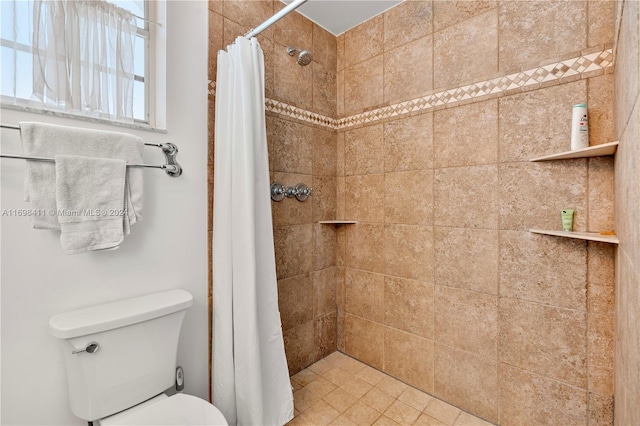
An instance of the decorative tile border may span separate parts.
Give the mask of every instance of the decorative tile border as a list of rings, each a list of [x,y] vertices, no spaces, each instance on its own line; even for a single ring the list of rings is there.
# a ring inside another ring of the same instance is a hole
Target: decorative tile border
[[[399,117],[418,112],[425,112],[437,108],[448,107],[475,99],[491,96],[499,96],[508,92],[533,90],[564,81],[571,81],[600,73],[604,73],[605,69],[613,66],[613,55],[612,48],[584,52],[579,56],[544,65],[534,68],[442,91],[437,92],[421,97],[338,119],[332,118],[293,106],[286,103],[267,98],[265,104],[266,111],[278,114],[336,130],[341,130],[351,127],[366,124],[393,117]],[[215,82],[209,82],[209,94],[215,92]]]
[[[337,130],[336,124],[337,120],[333,118],[325,116],[278,101],[266,97],[265,104],[265,111],[282,115],[303,121]],[[216,82],[208,79],[208,94],[213,98],[215,98]]]
[[[493,95],[516,90],[525,91],[532,90],[543,87],[551,82],[575,76],[579,78],[584,74],[602,71],[606,68],[613,66],[613,56],[612,49],[606,49],[531,69],[510,74],[443,91],[436,92],[426,96],[384,107],[336,120],[334,128],[339,130],[357,125],[370,123],[386,118],[400,116],[419,111],[425,112],[436,107],[450,106],[477,98]]]
[[[303,121],[327,127],[333,129],[338,129],[337,124],[338,120],[330,117],[325,116],[287,104],[288,103],[281,102],[267,98],[265,104],[265,111],[283,115]]]

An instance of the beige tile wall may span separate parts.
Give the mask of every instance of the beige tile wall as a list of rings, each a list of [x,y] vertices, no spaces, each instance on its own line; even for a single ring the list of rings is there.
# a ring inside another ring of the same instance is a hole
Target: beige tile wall
[[[582,80],[570,80],[540,89],[378,122],[335,132],[276,114],[268,113],[271,176],[289,183],[310,182],[315,191],[310,204],[287,200],[273,206],[281,310],[289,365],[293,373],[337,348],[414,386],[488,420],[502,424],[610,424],[612,419],[614,297],[614,247],[604,244],[582,242],[529,234],[528,227],[559,228],[559,208],[576,207],[575,230],[613,230],[613,160],[609,158],[530,164],[528,158],[569,149],[570,105],[586,100],[590,106],[591,144],[605,143],[620,135],[627,135],[631,158],[638,159],[637,78],[618,85],[616,116],[612,115],[614,76],[605,74]],[[538,2],[450,1],[407,1],[336,38],[294,12],[258,38],[265,52],[267,97],[330,117],[338,118],[502,74],[613,41],[613,8],[610,1]],[[210,1],[210,48],[213,53],[283,6],[277,1]],[[640,384],[637,380],[637,318],[618,315],[616,328],[626,327],[627,337],[616,350],[631,354],[617,364],[617,385],[628,398],[622,403],[628,419],[640,418],[632,403]],[[616,217],[615,226],[627,256],[617,256],[618,281],[638,282],[637,222]],[[623,14],[617,64],[637,70],[638,34],[631,36],[638,13],[635,2]],[[298,67],[283,49],[291,44],[314,48],[314,64]],[[621,199],[638,202],[637,193],[622,186],[616,177],[616,211],[621,211]],[[318,219],[358,219],[358,225],[331,228],[317,224]],[[627,285],[624,305],[637,310],[637,286]],[[630,161],[625,161],[623,174],[638,177]],[[210,55],[210,76],[215,76],[215,55]]]
[[[640,424],[640,405],[637,400],[640,393],[640,225],[640,173],[638,169],[640,157],[640,4],[636,1],[618,1],[617,26],[619,30],[619,37],[615,46],[617,57],[615,75],[615,108],[616,134],[620,141],[615,161],[615,206],[616,212],[615,225],[620,238],[620,243],[616,261],[615,328],[616,332],[615,349],[615,425]],[[610,294],[598,292],[607,302],[611,303]],[[602,344],[599,336],[594,334],[590,337],[595,340],[594,344]]]
[[[337,211],[340,218],[358,220],[359,224],[338,230],[338,349],[467,411],[499,424],[610,424],[612,420],[613,370],[613,306],[614,248],[610,245],[529,234],[528,228],[560,228],[559,209],[576,208],[575,230],[613,230],[613,158],[532,163],[527,159],[569,149],[572,104],[589,102],[592,145],[613,141],[613,76],[606,74],[496,98],[345,129],[338,134]],[[613,40],[612,2],[561,2],[415,1],[403,3],[338,37],[338,116],[342,117],[419,96],[430,91],[448,89],[517,70]]]
[[[288,363],[291,375],[336,350],[336,254],[337,244],[335,228],[317,224],[318,220],[335,219],[336,213],[336,132],[296,121],[290,118],[267,113],[267,126],[271,178],[289,186],[302,182],[315,189],[313,195],[306,203],[286,198],[281,202],[272,204],[279,300]],[[258,37],[265,55],[265,91],[267,97],[333,118],[336,114],[336,40],[334,36],[297,13],[292,13]],[[271,16],[284,5],[280,2],[271,0],[221,1],[211,0],[209,4],[210,50],[209,79],[215,80],[217,51]],[[314,62],[305,67],[297,65],[294,59],[286,54],[286,45],[313,50]],[[214,94],[210,98],[210,146],[213,147]],[[213,192],[212,171],[212,147],[209,162],[209,195],[211,201]]]

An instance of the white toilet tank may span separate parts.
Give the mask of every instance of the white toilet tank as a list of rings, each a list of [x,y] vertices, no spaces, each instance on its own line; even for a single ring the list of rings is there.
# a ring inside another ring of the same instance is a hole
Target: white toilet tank
[[[96,306],[56,315],[51,318],[49,324],[49,332],[61,341],[67,368],[69,396],[72,411],[76,416],[87,421],[93,421],[129,408],[163,392],[174,384],[177,350],[181,326],[187,309],[193,304],[192,295],[184,290],[173,290]],[[98,349],[91,353],[87,351],[72,353],[84,349],[94,342]]]

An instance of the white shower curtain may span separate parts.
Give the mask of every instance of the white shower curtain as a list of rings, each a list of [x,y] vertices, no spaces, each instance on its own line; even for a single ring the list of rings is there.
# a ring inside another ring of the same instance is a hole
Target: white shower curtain
[[[283,425],[293,417],[293,398],[286,359],[278,305],[272,222],[264,103],[264,62],[263,53],[256,39],[238,37],[234,44],[219,52],[216,91],[214,185],[213,272],[214,323],[213,350],[213,402],[222,411],[230,425]]]

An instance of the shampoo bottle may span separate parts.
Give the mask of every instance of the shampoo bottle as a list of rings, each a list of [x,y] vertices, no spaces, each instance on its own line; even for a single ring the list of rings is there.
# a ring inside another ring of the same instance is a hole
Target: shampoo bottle
[[[588,123],[587,106],[584,104],[578,104],[573,106],[572,117],[571,140],[571,150],[578,150],[590,147],[589,146]]]

